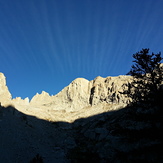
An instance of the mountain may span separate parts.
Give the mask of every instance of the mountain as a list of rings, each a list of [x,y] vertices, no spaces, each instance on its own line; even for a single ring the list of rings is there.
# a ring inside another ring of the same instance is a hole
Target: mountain
[[[126,84],[132,81],[132,77],[128,76],[108,77],[106,78],[98,77],[91,81],[82,78],[78,78],[73,81],[59,93],[51,97],[47,92],[37,93],[29,102],[28,98],[22,99],[19,97],[13,99],[6,85],[5,76],[1,72],[0,77],[0,100],[1,104],[0,109],[0,162],[10,163],[12,162],[31,163],[42,159],[46,163],[71,163],[69,162],[75,163],[88,161],[92,162],[101,163],[113,162],[118,163],[142,162],[159,163],[163,162],[162,149],[163,126],[162,123],[162,106],[160,103],[160,107],[153,107],[146,109],[137,105],[129,106],[127,105],[133,100],[120,93],[126,90]]]
[[[44,91],[40,94],[37,93],[31,100],[30,102],[28,98],[22,99],[21,100],[21,96],[11,100],[11,95],[7,88],[4,75],[1,72],[1,76],[0,82],[1,88],[5,88],[0,90],[3,94],[1,99],[0,97],[0,101],[3,105],[5,97],[5,104],[10,104],[15,107],[20,111],[24,113],[29,115],[33,115],[43,119],[53,121],[62,120],[70,122],[82,117],[86,117],[97,114],[105,112],[109,110],[115,110],[122,107],[126,106],[127,103],[131,100],[129,99],[119,92],[123,92],[125,88],[124,84],[129,82],[132,78],[129,76],[125,76],[111,77],[103,78],[99,76],[93,80],[89,81],[83,78],[78,78],[73,81],[59,93],[51,97],[47,92]]]

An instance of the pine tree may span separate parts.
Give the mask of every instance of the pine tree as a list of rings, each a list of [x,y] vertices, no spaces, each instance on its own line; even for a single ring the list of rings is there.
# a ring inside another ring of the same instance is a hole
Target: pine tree
[[[134,60],[132,61],[135,63],[127,74],[133,76],[133,81],[127,85],[128,89],[123,93],[125,94],[132,99],[132,105],[133,103],[136,104],[145,104],[145,106],[150,105],[156,105],[160,102],[158,100],[160,97],[160,93],[162,92],[163,76],[163,67],[161,63],[161,61],[163,58],[161,57],[161,53],[155,54],[154,53],[150,54],[149,53],[149,49],[142,49],[142,50],[133,55]],[[159,94],[159,98],[158,96]]]

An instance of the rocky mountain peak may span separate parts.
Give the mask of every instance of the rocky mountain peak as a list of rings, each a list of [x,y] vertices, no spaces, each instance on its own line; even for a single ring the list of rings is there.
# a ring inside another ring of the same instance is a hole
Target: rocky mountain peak
[[[50,98],[51,100],[51,96],[49,95],[50,94],[44,91],[43,90],[41,94],[37,93],[36,94],[31,100],[30,103],[32,105],[43,105],[45,103],[49,102],[49,99],[51,102]]]
[[[12,97],[10,92],[9,91],[7,86],[6,85],[6,79],[3,73],[0,73],[0,101],[3,106],[9,103]]]

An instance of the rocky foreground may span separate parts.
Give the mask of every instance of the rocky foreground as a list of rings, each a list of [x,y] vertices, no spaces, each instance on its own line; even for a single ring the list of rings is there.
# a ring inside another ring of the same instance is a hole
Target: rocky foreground
[[[1,151],[0,162],[9,163],[14,162],[27,163],[38,154],[40,155],[45,163],[61,163],[90,161],[99,162],[136,162],[140,161],[149,162],[163,162],[162,153],[162,113],[159,108],[150,108],[146,110],[132,106],[131,108],[126,105],[132,100],[129,99],[119,92],[123,92],[125,88],[124,84],[129,82],[133,79],[129,76],[108,77],[106,78],[98,77],[91,81],[81,78],[76,79],[55,96],[51,96],[47,93],[43,92],[34,96],[30,102],[28,98],[24,99],[19,98],[13,99],[6,85],[5,76],[0,72],[0,100],[1,104],[0,113],[0,153]]]

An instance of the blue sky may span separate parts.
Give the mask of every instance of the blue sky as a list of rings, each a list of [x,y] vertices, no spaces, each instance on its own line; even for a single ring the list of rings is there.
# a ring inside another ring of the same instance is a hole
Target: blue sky
[[[91,80],[98,76],[102,77],[123,75],[129,71],[132,64],[132,55],[143,48],[150,48],[150,52],[158,53],[163,51],[163,0],[23,0],[0,0],[0,72],[4,73],[7,79],[7,85],[14,98],[19,96],[23,98],[28,97],[30,98],[37,93],[41,93],[43,89],[51,95],[56,94],[76,78],[81,77]]]

